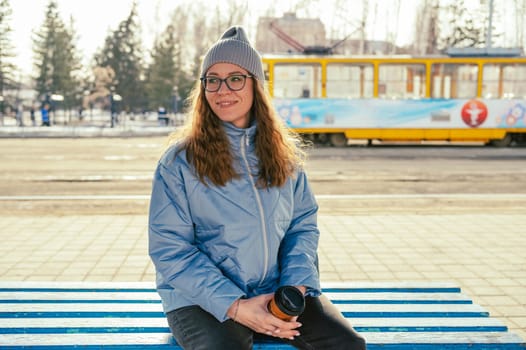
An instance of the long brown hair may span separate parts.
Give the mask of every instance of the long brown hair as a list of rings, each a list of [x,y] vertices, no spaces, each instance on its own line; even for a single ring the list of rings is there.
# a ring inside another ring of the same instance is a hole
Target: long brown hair
[[[206,99],[202,85],[198,81],[190,95],[191,105],[190,117],[183,127],[171,134],[168,141],[170,145],[175,142],[182,142],[183,147],[186,151],[189,161],[193,166],[202,183],[206,184],[206,179],[219,186],[223,186],[229,181],[239,177],[233,166],[233,159],[230,149],[228,139],[220,120],[212,111]],[[255,136],[255,151],[259,161],[258,186],[265,187],[282,186],[295,170],[303,165],[305,154],[300,136],[288,129],[276,114],[270,98],[258,81],[254,86],[254,101],[251,110],[251,115],[257,124],[257,128]]]

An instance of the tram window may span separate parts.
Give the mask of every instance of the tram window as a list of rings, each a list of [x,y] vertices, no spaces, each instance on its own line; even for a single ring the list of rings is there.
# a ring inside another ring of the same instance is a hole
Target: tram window
[[[482,97],[490,99],[493,98],[500,98],[502,94],[502,65],[491,64],[493,65],[485,65],[483,68],[483,78],[482,93]]]
[[[483,69],[483,77],[482,96],[485,98],[506,98],[510,99],[517,98],[526,98],[526,65],[522,64],[486,64]]]
[[[431,97],[436,98],[472,98],[477,96],[477,83],[478,67],[473,64],[432,64]]]
[[[411,98],[416,99],[425,97],[426,86],[425,73],[425,65],[419,64],[379,64],[379,83],[378,96],[381,98],[399,98],[406,99]]]
[[[327,76],[326,89],[327,97],[332,98],[373,98],[373,66],[366,64],[329,64],[327,67]]]
[[[278,64],[274,65],[273,97],[284,98],[317,98],[321,97],[321,66],[318,64]]]

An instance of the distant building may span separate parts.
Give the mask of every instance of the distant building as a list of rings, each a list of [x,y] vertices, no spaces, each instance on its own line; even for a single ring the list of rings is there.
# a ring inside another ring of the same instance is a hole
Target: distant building
[[[262,53],[303,53],[305,48],[324,48],[328,45],[326,37],[325,27],[319,18],[297,18],[295,13],[288,12],[284,14],[282,18],[266,17],[260,17],[257,28],[255,45],[258,51]]]
[[[322,21],[318,18],[298,18],[295,13],[289,12],[284,14],[282,18],[268,17],[260,17],[258,22],[255,45],[257,50],[263,54],[303,53],[351,55],[363,54],[368,55],[403,54],[407,53],[407,49],[403,49],[396,47],[390,42],[374,40],[367,40],[363,42],[359,39],[333,40],[326,39],[326,30]]]

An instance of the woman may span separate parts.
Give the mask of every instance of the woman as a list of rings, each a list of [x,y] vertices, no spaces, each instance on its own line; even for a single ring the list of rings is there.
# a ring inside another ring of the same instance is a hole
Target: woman
[[[303,154],[298,147],[298,139],[288,132],[276,116],[271,103],[263,88],[264,78],[261,58],[250,44],[242,27],[232,27],[207,51],[202,64],[202,77],[194,90],[191,120],[182,131],[172,137],[173,142],[160,160],[154,177],[149,216],[149,252],[157,272],[157,286],[171,330],[178,343],[185,349],[251,349],[254,337],[274,337],[301,349],[365,349],[365,342],[352,328],[325,296],[321,294],[317,266],[318,231],[316,217],[318,208],[302,167]],[[303,314],[287,322],[272,315],[266,307],[274,292],[281,285],[296,286],[305,296],[306,307]]]

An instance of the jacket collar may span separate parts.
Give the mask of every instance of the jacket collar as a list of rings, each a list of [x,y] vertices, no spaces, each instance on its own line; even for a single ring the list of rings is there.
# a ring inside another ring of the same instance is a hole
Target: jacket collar
[[[254,145],[255,136],[256,132],[256,124],[255,120],[252,120],[250,125],[246,128],[239,128],[232,124],[228,122],[221,122],[229,139],[231,144],[235,148],[233,149],[238,149],[242,141],[248,146],[248,148],[252,149]],[[246,136],[249,139],[245,139]]]

